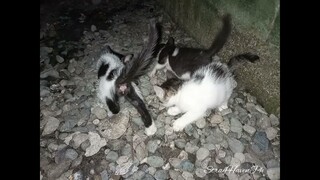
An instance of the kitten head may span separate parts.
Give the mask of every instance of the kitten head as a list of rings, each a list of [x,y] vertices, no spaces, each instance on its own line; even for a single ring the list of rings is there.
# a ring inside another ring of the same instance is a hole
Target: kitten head
[[[163,64],[165,63],[167,58],[172,55],[176,47],[175,46],[174,39],[171,37],[170,36],[166,44],[161,44],[159,45],[159,49],[157,55],[157,60],[159,64]]]
[[[122,70],[126,63],[127,62],[131,59],[133,55],[132,54],[126,55],[121,54],[114,51],[108,46],[102,53],[99,59],[97,64],[98,74],[99,83],[98,84],[98,97],[101,102],[107,104],[108,107],[112,114],[116,114],[120,111],[120,107],[118,103],[118,97],[116,92],[115,82],[116,80],[119,76]]]

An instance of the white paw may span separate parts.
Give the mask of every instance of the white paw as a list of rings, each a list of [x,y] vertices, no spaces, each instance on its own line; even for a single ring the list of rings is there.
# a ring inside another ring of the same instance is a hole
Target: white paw
[[[145,132],[147,136],[150,136],[156,133],[157,129],[154,122],[153,121],[152,125],[145,129]]]
[[[113,117],[115,115],[111,112],[109,110],[107,114],[109,118]]]
[[[170,107],[167,111],[168,115],[175,116],[181,113],[180,109],[177,107]]]
[[[173,124],[173,129],[175,132],[182,131],[184,128],[186,126],[178,121],[175,121]]]

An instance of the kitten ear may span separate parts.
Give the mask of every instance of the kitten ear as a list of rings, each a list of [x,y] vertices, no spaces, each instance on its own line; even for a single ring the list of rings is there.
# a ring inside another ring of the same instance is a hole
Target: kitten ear
[[[134,55],[133,54],[130,54],[125,56],[121,59],[124,63],[126,63],[132,59]]]
[[[174,41],[173,37],[169,37],[168,41],[167,41],[166,45],[174,45]]]

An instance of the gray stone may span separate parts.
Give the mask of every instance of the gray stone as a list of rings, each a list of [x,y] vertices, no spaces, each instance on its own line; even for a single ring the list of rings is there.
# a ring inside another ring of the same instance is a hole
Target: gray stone
[[[222,110],[221,113],[222,116],[226,116],[228,114],[232,113],[232,110],[229,108]]]
[[[164,165],[164,161],[161,157],[155,156],[151,156],[147,158],[147,162],[150,166],[155,167],[155,168],[160,167]]]
[[[65,158],[67,159],[74,160],[78,157],[78,153],[73,149],[67,149],[65,153]]]
[[[61,127],[60,125],[59,131],[62,132],[71,132],[71,129],[75,127],[77,124],[79,120],[79,119],[75,117],[75,118],[65,120],[65,121],[62,125]]]
[[[205,170],[201,168],[197,168],[195,171],[196,176],[200,178],[204,178],[206,175],[206,174]]]
[[[228,119],[225,120],[219,124],[219,128],[226,134],[228,134],[230,131],[230,124]]]
[[[267,169],[267,174],[270,179],[271,180],[279,180],[280,178],[280,168],[278,167],[276,168],[271,168]]]
[[[243,130],[250,134],[252,136],[256,131],[257,130],[253,127],[249,125],[244,125],[243,128]]]
[[[97,118],[100,119],[105,119],[107,117],[107,113],[106,110],[103,109],[97,106],[98,107],[95,107],[92,111],[93,114],[96,115]]]
[[[53,133],[59,126],[60,122],[57,118],[52,117],[48,116],[50,117],[46,117],[46,120],[47,122],[42,133],[43,136],[46,135]]]
[[[185,147],[185,151],[192,154],[200,148],[188,142]]]
[[[190,136],[194,135],[193,134],[194,129],[190,123],[189,125],[188,125],[184,128],[184,132]]]
[[[58,63],[63,63],[64,62],[64,58],[60,57],[62,56],[56,55],[56,59]]]
[[[205,127],[206,125],[206,120],[203,118],[200,119],[196,121],[196,126],[201,129]]]
[[[270,118],[266,115],[262,115],[261,118],[258,119],[256,125],[262,129],[264,130],[271,126],[271,122]]]
[[[131,155],[132,151],[132,146],[130,144],[126,144],[122,150],[121,154],[125,156],[127,156]]]
[[[212,116],[210,120],[210,123],[213,124],[218,124],[222,122],[223,122],[223,117],[220,115],[216,114]]]
[[[241,136],[242,130],[242,126],[241,122],[237,119],[235,118],[231,118],[230,123],[231,121],[230,129],[231,131],[236,133],[239,135],[236,137],[240,138]]]
[[[64,161],[64,162],[53,166],[53,167],[48,170],[47,175],[49,179],[56,179],[61,176],[64,172],[66,172],[71,164],[71,160],[67,160],[69,161]]]
[[[49,69],[42,71],[40,74],[40,78],[48,78],[46,77],[60,78],[59,73],[60,72],[58,72],[54,69]]]
[[[273,127],[274,126],[278,126],[280,124],[279,120],[280,119],[273,114],[270,114],[269,119],[270,117],[270,121]]]
[[[214,150],[215,149],[215,145],[210,143],[206,144],[208,143],[204,144],[203,143],[203,147],[208,149],[209,150]]]
[[[264,151],[264,152],[268,150],[269,146],[269,141],[265,132],[259,131],[257,131],[253,137],[253,143],[258,146],[260,150]]]
[[[279,161],[275,160],[276,159],[273,159],[269,160],[266,164],[268,169],[273,168],[280,167],[280,165]]]
[[[117,140],[111,140],[108,142],[108,146],[109,146],[111,150],[116,151],[117,151],[123,148],[124,147],[126,142],[125,141],[120,139],[115,139]]]
[[[134,173],[133,174],[130,178],[132,178],[134,180],[139,180],[143,179],[143,178],[146,174],[146,173],[140,170],[139,170]]]
[[[118,159],[118,154],[116,152],[112,151],[111,151],[107,154],[106,159],[107,161],[114,162]]]
[[[178,158],[169,158],[169,162],[174,168],[178,168],[182,160]]]
[[[140,180],[154,180],[154,177],[153,176],[149,174],[145,174],[145,176]],[[137,178],[137,180],[138,180],[138,179]]]
[[[193,175],[189,172],[185,171],[182,173],[182,177],[186,180],[194,180]]]
[[[168,171],[163,170],[159,170],[155,172],[154,178],[157,180],[167,180],[169,177]]]
[[[99,151],[101,147],[105,146],[107,144],[105,139],[100,137],[101,136],[97,133],[93,132],[89,132],[88,134],[89,136],[90,146],[86,148],[86,149],[85,155],[86,157],[91,156],[95,154]]]
[[[208,149],[204,148],[200,148],[200,150],[199,148],[196,154],[197,160],[200,160],[201,161],[208,157],[210,153]]]
[[[244,150],[244,146],[241,141],[238,140],[234,138],[229,138],[227,139],[230,149],[231,149],[233,153],[242,153]]]
[[[186,140],[184,139],[178,139],[174,141],[176,147],[178,147],[180,149],[184,149],[186,145]]]
[[[101,180],[109,180],[109,175],[107,170],[103,170],[100,174],[101,176]]]
[[[278,130],[274,129],[276,128],[270,127],[265,130],[267,138],[270,140],[272,140],[277,136]]]
[[[128,114],[129,114],[127,110],[126,109],[122,109],[122,110],[119,114],[115,115],[110,119],[105,120],[100,122],[98,129],[100,134],[107,139],[117,139],[119,138],[126,132],[128,124],[129,119]]]
[[[181,173],[177,171],[173,170],[169,170],[169,172],[170,178],[174,180],[178,178],[179,175],[181,175]]]
[[[179,166],[180,168],[181,169],[185,171],[187,171],[192,172],[194,169],[194,164],[192,163],[188,160],[182,160]]]
[[[148,140],[147,147],[149,152],[154,153],[155,153],[156,149],[157,150],[159,143],[160,145],[160,140],[150,140],[149,142]]]
[[[71,166],[71,170],[72,169],[78,166],[82,163],[83,157],[81,154],[79,157],[78,157],[74,160],[73,161]]]

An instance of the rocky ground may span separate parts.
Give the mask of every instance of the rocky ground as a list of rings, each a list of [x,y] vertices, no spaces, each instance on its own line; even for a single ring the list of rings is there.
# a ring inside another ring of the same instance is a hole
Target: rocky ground
[[[247,180],[280,179],[280,139],[279,118],[273,114],[269,114],[257,103],[256,98],[237,87],[229,102],[229,108],[220,112],[208,112],[206,117],[199,120],[195,123],[186,127],[184,131],[179,133],[173,132],[172,125],[174,118],[168,115],[155,94],[152,86],[163,82],[165,76],[163,72],[158,72],[156,78],[150,78],[146,75],[141,78],[139,86],[158,129],[155,135],[148,137],[144,134],[144,127],[138,112],[127,102],[121,99],[121,113],[109,119],[105,109],[99,105],[96,95],[97,72],[96,67],[97,58],[106,45],[110,45],[114,49],[123,53],[132,52],[136,54],[142,49],[143,44],[147,37],[147,27],[149,18],[154,17],[162,21],[164,42],[169,35],[174,37],[177,43],[195,47],[201,47],[195,41],[174,24],[162,9],[151,1],[105,1],[101,3],[97,0],[95,5],[88,1],[77,1],[76,5],[71,1],[41,5],[40,54],[40,101],[41,105],[40,122],[40,179],[78,180],[139,179],[189,179],[214,179]],[[229,171],[222,171],[225,167],[229,167]],[[232,166],[237,169],[232,172]]]

